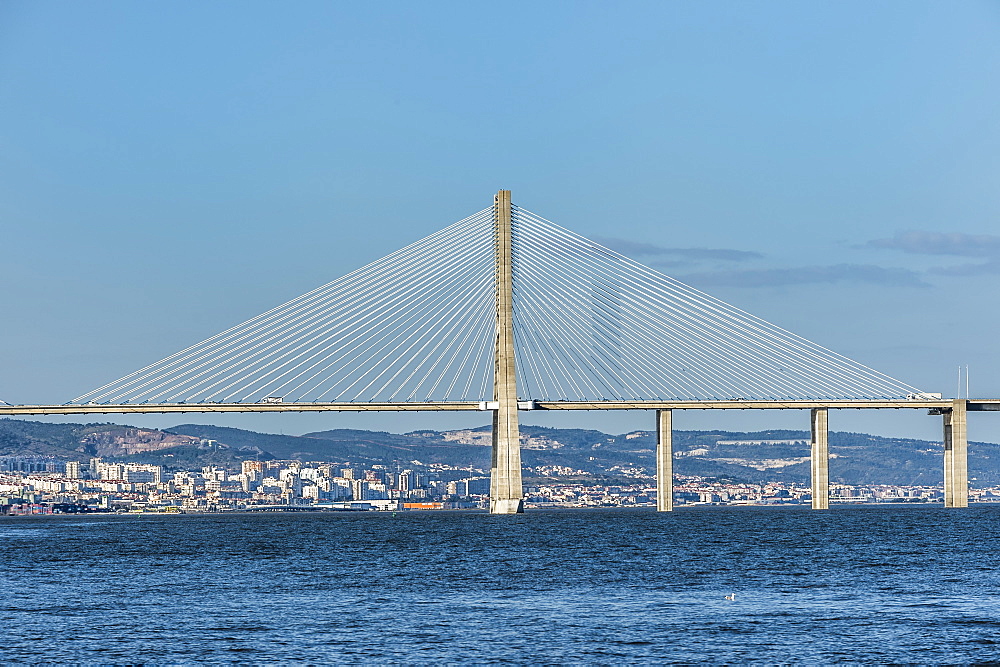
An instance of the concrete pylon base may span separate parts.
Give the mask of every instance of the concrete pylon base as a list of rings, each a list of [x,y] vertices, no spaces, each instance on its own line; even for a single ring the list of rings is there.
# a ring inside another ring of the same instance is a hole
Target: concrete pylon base
[[[944,495],[945,507],[963,508],[968,506],[967,421],[967,400],[955,399],[952,409],[944,412]]]
[[[829,509],[829,456],[828,433],[828,410],[824,408],[813,408],[811,412],[811,475],[812,509]]]
[[[673,482],[672,465],[673,461],[672,438],[672,411],[667,409],[657,411],[657,423],[658,437],[656,454],[657,462],[656,476],[657,480],[657,511],[673,511]]]
[[[516,514],[524,512],[524,508],[523,499],[491,499],[490,504],[490,514]]]

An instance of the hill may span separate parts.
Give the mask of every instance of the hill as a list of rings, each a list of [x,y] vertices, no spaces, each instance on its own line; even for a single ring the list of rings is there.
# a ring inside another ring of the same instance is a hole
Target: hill
[[[0,419],[0,455],[34,455],[84,461],[93,456],[159,463],[174,469],[216,465],[238,466],[243,459],[295,459],[311,461],[349,462],[361,466],[379,463],[388,466],[437,463],[456,467],[489,469],[490,427],[445,431],[424,430],[403,434],[373,431],[340,429],[289,436],[207,425],[183,424],[166,430],[144,429],[115,424],[56,424]],[[771,430],[754,432],[708,431],[678,431],[674,433],[675,473],[753,482],[776,481],[807,483],[810,477],[808,431]],[[522,453],[526,480],[552,476],[552,467],[581,471],[573,476],[583,479],[618,479],[643,474],[651,475],[655,468],[656,433],[648,430],[615,435],[593,430],[522,426]],[[831,481],[852,484],[934,485],[942,481],[942,445],[929,441],[880,437],[860,433],[830,432]],[[969,472],[973,486],[1000,485],[1000,446],[990,443],[970,443]]]
[[[0,455],[22,455],[51,456],[63,460],[86,460],[91,457],[113,457],[126,456],[183,446],[193,446],[199,444],[199,439],[175,433],[153,429],[145,429],[108,423],[98,424],[53,424],[0,418]]]

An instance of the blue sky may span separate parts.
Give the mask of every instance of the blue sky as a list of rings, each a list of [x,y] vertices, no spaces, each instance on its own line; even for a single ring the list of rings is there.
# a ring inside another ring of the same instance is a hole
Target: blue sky
[[[0,3],[0,399],[20,403],[62,402],[185,347],[482,209],[498,188],[512,189],[514,202],[797,333],[923,389],[955,395],[957,365],[970,365],[972,394],[1000,397],[1000,358],[996,343],[1000,312],[1000,2],[574,2],[516,3],[37,2]],[[480,416],[384,415],[214,417],[205,421],[291,433],[341,426],[394,430],[479,424]],[[831,415],[831,428],[937,438],[939,421],[918,413],[851,413]],[[694,413],[677,416],[677,428],[807,427],[802,413]],[[652,426],[651,414],[530,415],[530,422],[621,430]],[[970,438],[1000,441],[1000,419],[975,418]],[[181,420],[149,417],[129,421],[164,426]]]

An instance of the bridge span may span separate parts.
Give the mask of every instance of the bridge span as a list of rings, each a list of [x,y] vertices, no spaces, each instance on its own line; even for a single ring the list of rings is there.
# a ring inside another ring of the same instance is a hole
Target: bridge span
[[[673,279],[511,203],[510,191],[500,190],[492,206],[324,286],[62,405],[0,405],[0,416],[39,415],[374,411],[482,411],[491,413],[493,425],[490,512],[504,514],[524,511],[518,414],[528,410],[648,410],[656,412],[658,510],[672,511],[672,415],[674,410],[810,410],[813,509],[829,508],[828,411],[850,409],[925,409],[943,419],[945,506],[964,507],[968,504],[967,412],[1000,411],[1000,399],[948,399],[913,387]]]

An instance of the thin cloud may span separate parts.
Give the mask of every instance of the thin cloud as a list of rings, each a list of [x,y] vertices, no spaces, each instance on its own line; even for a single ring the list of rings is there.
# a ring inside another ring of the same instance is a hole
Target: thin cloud
[[[697,287],[710,286],[747,287],[751,288],[815,284],[856,283],[908,287],[930,287],[920,277],[919,273],[907,269],[891,268],[862,264],[838,264],[834,265],[786,268],[733,270],[695,273],[680,277],[683,281]]]
[[[930,273],[947,276],[969,276],[1000,275],[1000,261],[993,260],[988,262],[980,264],[966,264],[944,267],[936,267],[929,269]]]
[[[680,260],[664,259],[656,259],[649,261],[645,261],[646,265],[655,268],[669,270],[692,268],[696,266],[696,262]]]
[[[611,237],[595,237],[594,240],[609,248],[629,257],[650,256],[673,256],[681,260],[696,261],[715,260],[739,262],[763,258],[762,254],[752,251],[731,249],[695,248],[668,248],[646,243]]]
[[[945,233],[917,231],[897,232],[893,237],[868,241],[864,246],[899,250],[911,254],[967,256],[966,257],[1000,257],[1000,236],[990,235],[976,235],[960,233]]]

